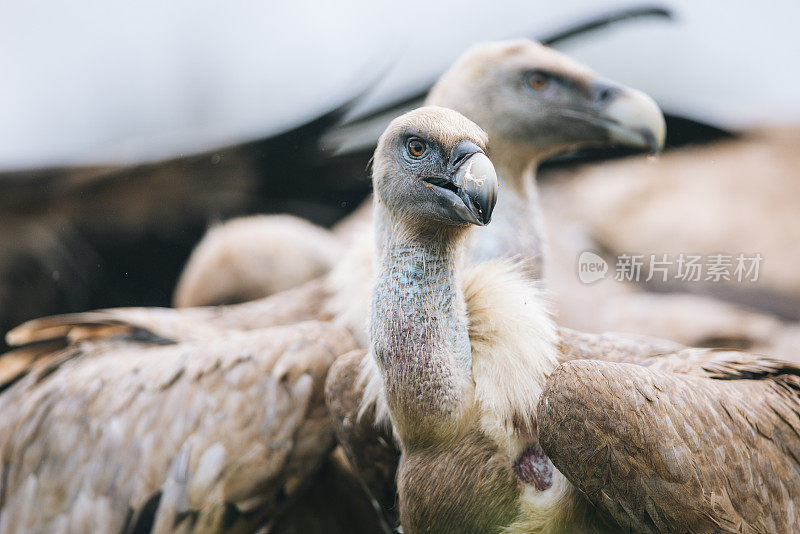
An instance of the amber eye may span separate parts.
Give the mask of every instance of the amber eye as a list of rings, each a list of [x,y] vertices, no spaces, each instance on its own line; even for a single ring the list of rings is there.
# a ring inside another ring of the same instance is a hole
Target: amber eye
[[[549,81],[549,76],[545,73],[537,71],[530,74],[528,78],[528,83],[531,88],[538,91],[544,89],[548,85]]]
[[[407,149],[409,154],[414,157],[418,158],[425,154],[427,148],[425,143],[421,139],[415,138],[410,138],[407,144]]]

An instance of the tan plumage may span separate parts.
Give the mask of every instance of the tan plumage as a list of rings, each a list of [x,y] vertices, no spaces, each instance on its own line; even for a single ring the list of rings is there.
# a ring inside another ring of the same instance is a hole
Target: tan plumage
[[[0,357],[0,392],[37,369],[47,369],[65,356],[61,349],[68,345],[98,338],[121,338],[130,342],[125,347],[131,351],[145,350],[145,343],[177,342],[183,346],[218,342],[230,333],[242,333],[276,325],[289,325],[308,320],[330,320],[332,316],[326,304],[330,294],[328,281],[320,279],[264,299],[239,305],[184,309],[134,308],[105,310],[43,318],[28,322],[9,333],[8,342],[13,345],[27,345]],[[302,511],[321,499],[320,493],[347,490],[348,497],[341,500],[340,506],[325,505],[317,513],[318,532],[333,532],[338,524],[343,532],[349,532],[355,524],[364,532],[384,532],[384,528],[355,477],[346,467],[334,459],[326,461],[320,478],[309,492],[304,491],[296,504],[290,499],[272,530],[277,533],[284,532],[308,531],[314,525]],[[315,335],[324,336],[325,330],[306,329],[306,342],[316,343]],[[320,427],[319,444],[330,443],[330,428]],[[315,410],[322,409],[322,397],[314,396]],[[200,357],[209,356],[206,352],[200,351]],[[322,367],[327,372],[328,359]],[[336,472],[335,481],[329,476]]]
[[[261,215],[230,220],[209,230],[194,250],[182,273],[175,291],[174,301],[175,307],[206,306],[251,301],[295,287],[321,276],[331,269],[341,253],[341,245],[329,232],[302,219],[286,215]]]
[[[323,304],[329,296],[324,281],[320,280],[258,301],[232,306],[205,307],[176,310],[164,308],[120,308],[46,317],[30,321],[10,331],[6,338],[9,345],[20,347],[0,357],[0,391],[37,367],[45,367],[62,357],[62,349],[86,339],[109,338],[121,338],[136,342],[159,343],[203,342],[216,339],[230,332],[243,332],[272,326],[289,325],[309,320],[326,321],[332,317]]]
[[[275,527],[275,532],[290,532],[298,524],[287,507],[305,489],[334,446],[322,395],[322,382],[334,357],[355,347],[348,332],[326,323],[295,324],[309,319],[326,320],[327,285],[321,279],[260,301],[234,306],[180,309],[136,308],[105,310],[43,318],[27,323],[7,334],[9,345],[26,345],[0,358],[0,417],[6,426],[0,437],[6,468],[0,493],[0,531],[11,532],[42,528],[49,522],[74,522],[78,531],[114,530],[127,522],[157,522],[157,532],[183,528],[198,531],[221,531],[229,521],[247,530],[286,511],[287,515]],[[174,502],[192,478],[203,474],[196,463],[206,449],[218,472],[189,502]],[[113,490],[115,501],[77,491],[83,484],[108,486],[97,495]],[[86,430],[110,425],[118,432],[113,443]],[[347,502],[352,510],[363,510],[364,496],[354,493]],[[165,433],[170,437],[154,451],[142,447]],[[75,449],[71,455],[57,455],[63,435],[70,438],[63,445]],[[201,412],[204,405],[230,417],[215,419]],[[64,413],[58,420],[37,421],[35,414]],[[192,442],[190,464],[183,465],[184,444]],[[75,491],[63,495],[53,488],[74,484]],[[90,383],[100,390],[82,394],[83,387]],[[26,438],[19,429],[26,426],[35,433]],[[149,470],[146,479],[140,480],[142,464]],[[342,478],[338,487],[353,488]],[[164,407],[164,402],[174,404],[174,412]],[[168,470],[173,464],[178,471],[173,477]],[[34,514],[36,507],[45,507],[45,513]],[[103,453],[103,462],[95,462],[96,455]],[[273,325],[294,325],[269,330]],[[236,381],[245,380],[241,392]],[[109,403],[109,398],[126,400]]]
[[[332,359],[354,347],[349,334],[324,323],[310,323],[243,332],[230,332],[195,341],[174,342],[154,333],[148,341],[138,332],[135,338],[99,334],[34,363],[26,373],[0,395],[0,448],[3,460],[0,524],[2,532],[23,532],[67,528],[73,531],[119,531],[138,525],[159,532],[189,532],[249,531],[275,516],[320,467],[334,443],[322,401],[322,383]]]
[[[795,532],[800,526],[800,476],[800,437],[799,368],[793,364],[735,354],[731,363],[725,354],[702,351],[704,362],[688,374],[679,374],[628,364],[618,364],[594,361],[576,361],[563,364],[552,373],[538,406],[539,436],[542,446],[556,465],[590,501],[624,529],[640,532]],[[683,365],[688,355],[677,352],[674,358]]]

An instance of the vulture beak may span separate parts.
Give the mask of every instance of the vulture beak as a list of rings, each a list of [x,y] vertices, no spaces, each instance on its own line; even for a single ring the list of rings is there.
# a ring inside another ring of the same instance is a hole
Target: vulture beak
[[[660,109],[653,99],[641,91],[614,84],[604,80],[597,80],[592,83],[591,88],[592,97],[598,110],[598,118],[608,135],[611,141],[623,146],[646,149],[653,153],[660,151],[664,145],[666,130],[664,118]]]
[[[496,202],[498,185],[496,172],[493,165],[482,149],[473,142],[468,140],[461,140],[453,150],[448,165],[448,171],[446,176],[441,178],[432,178],[425,180],[430,184],[446,190],[450,193],[448,197],[452,202],[451,208],[458,219],[475,225],[484,226],[490,222],[493,209]]]

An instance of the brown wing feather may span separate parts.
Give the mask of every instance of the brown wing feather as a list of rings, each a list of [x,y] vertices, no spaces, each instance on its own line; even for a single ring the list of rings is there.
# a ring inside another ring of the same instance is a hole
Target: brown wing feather
[[[551,375],[537,409],[541,444],[559,470],[599,508],[612,517],[623,529],[644,532],[796,532],[800,526],[800,404],[797,366],[736,354],[740,361],[733,363],[731,353],[722,353],[719,365],[714,364],[715,351],[696,351],[692,374],[678,374],[631,364],[594,361],[570,361],[559,366]]]
[[[216,307],[217,315],[214,321],[221,328],[227,328],[247,330],[269,326],[294,324],[303,321],[313,320],[326,321],[332,320],[333,316],[327,305],[330,295],[327,278],[320,278],[306,283],[301,286],[275,294],[269,297],[246,303],[235,305]]]
[[[36,364],[65,348],[65,342],[62,340],[54,340],[45,342],[32,344],[9,352],[0,357],[0,393],[35,368]]]
[[[93,532],[118,531],[136,524],[154,527],[156,531],[219,531],[223,529],[249,528],[268,517],[301,488],[322,463],[334,443],[323,398],[324,377],[335,356],[355,348],[351,335],[327,323],[310,323],[245,332],[230,332],[211,340],[163,345],[146,345],[113,339],[83,342],[56,355],[61,364],[50,372],[29,373],[0,394],[0,532],[38,531],[70,525],[72,531]]]
[[[214,336],[221,330],[249,330],[272,326],[292,324],[308,320],[330,320],[330,314],[326,312],[324,302],[328,294],[325,279],[317,279],[297,288],[255,301],[236,305],[177,309],[161,308],[119,308],[45,317],[29,321],[10,331],[7,335],[7,342],[14,347],[41,341],[62,338],[75,340],[139,334],[145,340],[148,334],[154,338],[174,341],[204,339]]]
[[[28,372],[35,361],[41,365],[43,360],[55,357],[59,348],[82,341],[109,339],[133,341],[147,345],[207,340],[213,339],[229,331],[247,331],[271,326],[288,325],[310,320],[329,320],[332,316],[326,311],[327,285],[321,278],[291,290],[252,302],[228,306],[177,309],[159,308],[119,308],[45,317],[29,321],[10,331],[6,337],[8,345],[24,347],[0,356],[0,390]]]
[[[66,342],[75,342],[88,339],[96,339],[118,337],[136,338],[142,341],[158,341],[171,342],[208,337],[209,333],[208,329],[203,327],[214,318],[214,310],[202,308],[181,311],[165,308],[117,308],[44,317],[26,322],[7,333],[6,340],[11,346],[21,346],[32,343],[58,339],[62,339]]]

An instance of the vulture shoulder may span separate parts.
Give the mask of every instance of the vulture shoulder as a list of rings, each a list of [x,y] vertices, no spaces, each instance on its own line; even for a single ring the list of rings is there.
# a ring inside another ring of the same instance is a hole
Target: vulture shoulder
[[[26,371],[0,394],[0,453],[2,457],[0,484],[0,532],[59,531],[105,532],[150,529],[157,532],[248,530],[274,516],[320,467],[335,443],[323,397],[324,378],[335,357],[356,347],[349,333],[328,323],[310,322],[250,331],[229,331],[210,338],[186,341],[121,337],[115,328],[111,337],[97,335],[45,356],[32,357]]]
[[[540,398],[537,413],[540,443],[555,465],[582,494],[622,528],[639,532],[795,532],[800,526],[800,401],[800,366],[741,353],[698,349],[688,349],[639,361],[640,365],[592,360],[566,361],[553,371]]]
[[[636,334],[611,332],[598,334],[581,332],[567,328],[559,327],[557,349],[559,362],[583,359],[588,359],[617,362],[639,363],[655,356],[670,354],[685,348],[683,345],[669,341]]]
[[[210,229],[193,251],[181,275],[175,292],[174,303],[176,307],[184,307],[229,304],[254,300],[296,287],[323,275],[331,269],[342,252],[342,245],[331,232],[301,218],[288,215],[259,215],[233,219]]]

